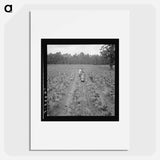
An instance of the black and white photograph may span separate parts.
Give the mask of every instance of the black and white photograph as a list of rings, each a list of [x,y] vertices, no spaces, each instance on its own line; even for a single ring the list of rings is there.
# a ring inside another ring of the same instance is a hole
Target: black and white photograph
[[[119,53],[118,49],[119,45],[119,39],[41,39],[41,80],[42,84],[41,89],[42,93],[41,94],[42,97],[41,102],[41,120],[44,121],[119,121],[119,102],[118,74],[119,66],[118,59]]]
[[[36,10],[31,12],[30,16],[31,24],[30,28],[31,32],[30,43],[30,55],[31,63],[30,68],[31,72],[30,77],[30,100],[31,104],[30,111],[31,133],[31,149],[36,150],[83,150],[128,149],[129,147],[129,63],[130,44],[129,33],[129,18],[130,16],[128,11],[114,10],[74,10],[52,10],[48,11],[42,10],[40,11]]]

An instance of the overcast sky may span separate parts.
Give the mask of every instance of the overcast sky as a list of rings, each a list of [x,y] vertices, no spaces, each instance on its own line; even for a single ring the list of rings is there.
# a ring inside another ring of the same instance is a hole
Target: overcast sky
[[[97,54],[100,55],[100,49],[102,45],[47,45],[47,52],[48,54],[51,53],[61,52],[63,54],[67,53],[72,55],[76,53],[77,54],[81,53],[79,52],[84,52],[84,54],[88,54],[93,55]]]

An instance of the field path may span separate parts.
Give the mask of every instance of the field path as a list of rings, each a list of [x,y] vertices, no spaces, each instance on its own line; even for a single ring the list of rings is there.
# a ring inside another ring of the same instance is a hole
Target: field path
[[[86,82],[81,82],[78,72],[78,69],[75,73],[75,77],[74,80],[68,89],[67,88],[66,94],[62,101],[61,102],[60,108],[61,108],[58,115],[61,116],[77,116],[92,115],[91,105],[89,100],[89,96],[87,92],[87,80],[84,81]]]
[[[68,116],[70,114],[71,108],[69,106],[72,101],[72,99],[74,92],[76,88],[76,82],[77,82],[79,77],[78,76],[78,72],[76,72],[75,75],[74,81],[72,83],[69,88],[66,92],[66,96],[64,98],[62,102],[62,107],[63,105],[66,109],[65,113],[61,113],[64,114],[66,115],[64,116]]]

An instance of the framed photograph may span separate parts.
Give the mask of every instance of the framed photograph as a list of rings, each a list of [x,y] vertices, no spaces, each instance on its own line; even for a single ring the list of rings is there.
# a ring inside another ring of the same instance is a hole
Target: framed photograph
[[[119,121],[119,39],[41,39],[41,107],[41,120],[44,121]]]
[[[30,53],[30,115],[29,119],[30,123],[30,136],[29,147],[31,151],[67,151],[103,151],[116,150],[127,151],[129,148],[129,41],[129,11],[125,10],[88,9],[81,9],[66,9],[44,10],[33,10],[29,12]]]

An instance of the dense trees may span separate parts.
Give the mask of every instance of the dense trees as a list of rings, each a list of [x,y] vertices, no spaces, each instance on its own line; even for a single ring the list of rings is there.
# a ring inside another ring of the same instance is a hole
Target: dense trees
[[[94,55],[84,54],[82,51],[81,53],[72,55],[67,53],[65,54],[61,54],[61,52],[57,52],[53,54],[53,53],[48,54],[47,59],[48,64],[95,64],[93,65],[107,64],[106,58],[105,60],[101,55]]]
[[[100,52],[102,56],[103,57],[104,57],[110,66],[111,70],[112,69],[114,64],[115,64],[115,45],[113,44],[106,44],[108,45],[103,45],[100,50]]]
[[[61,54],[61,52],[51,53],[50,52],[47,56],[47,63],[50,64],[91,64],[98,65],[105,64],[109,64],[111,69],[112,69],[114,64],[115,64],[115,45],[113,44],[106,44],[108,45],[103,45],[100,50],[101,55],[92,55],[86,54],[82,52],[81,53],[72,55],[67,53],[65,54]]]

